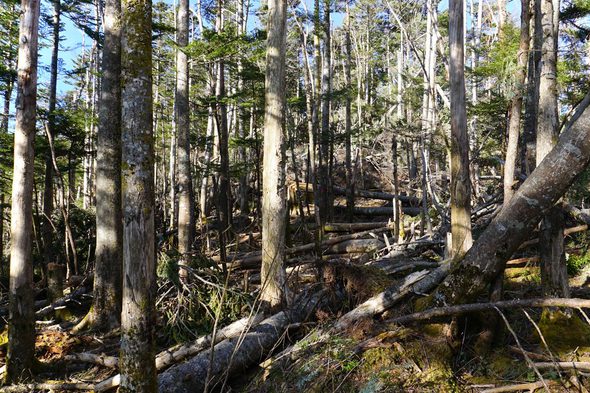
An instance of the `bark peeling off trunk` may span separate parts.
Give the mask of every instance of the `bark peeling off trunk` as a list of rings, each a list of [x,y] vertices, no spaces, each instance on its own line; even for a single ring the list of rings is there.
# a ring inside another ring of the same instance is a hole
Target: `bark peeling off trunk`
[[[535,227],[541,217],[567,190],[576,176],[584,170],[590,160],[590,108],[580,108],[581,115],[578,120],[563,133],[558,143],[523,184],[495,219],[487,228],[453,271],[432,295],[433,305],[443,305],[461,303],[473,300],[504,268],[506,262]]]

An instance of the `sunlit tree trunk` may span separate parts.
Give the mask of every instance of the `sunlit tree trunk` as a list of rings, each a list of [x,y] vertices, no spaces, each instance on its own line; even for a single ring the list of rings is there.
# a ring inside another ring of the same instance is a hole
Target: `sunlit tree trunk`
[[[543,36],[539,89],[538,119],[536,145],[536,159],[537,167],[557,142],[559,132],[558,128],[559,124],[557,96],[557,58],[559,11],[559,0],[541,0],[541,16]],[[554,206],[543,219],[541,225],[540,241],[541,275],[544,293],[549,296],[562,297],[569,297],[569,290],[565,257],[563,229],[564,223],[563,212],[558,206]]]
[[[345,155],[346,177],[346,183],[347,187],[346,191],[347,211],[347,217],[348,221],[352,222],[354,209],[355,197],[354,199],[355,186],[353,181],[352,160],[352,143],[351,110],[351,62],[352,62],[350,30],[351,30],[349,5],[347,1],[346,8],[345,51],[346,49],[345,62],[345,80],[346,92],[345,115]]]
[[[282,306],[286,300],[286,280],[284,264],[285,248],[286,209],[285,204],[285,148],[284,144],[285,130],[286,88],[285,78],[286,48],[286,28],[287,4],[286,0],[269,0],[268,7],[265,100],[263,178],[262,225],[262,284],[261,299],[264,305],[272,309]]]
[[[190,123],[189,100],[189,78],[188,57],[184,50],[188,44],[189,16],[189,7],[188,0],[180,0],[177,15],[177,41],[178,47],[176,51],[176,72],[175,111],[178,143],[177,154],[178,213],[178,249],[181,255],[179,266],[179,277],[185,282],[188,278],[188,271],[182,266],[186,266],[192,246],[194,222],[194,195],[192,187],[192,181],[190,155]]]
[[[154,187],[153,178],[152,91],[151,0],[124,0],[122,4],[122,103],[122,176],[124,180],[122,188],[123,202],[123,298],[121,324],[122,329],[120,363],[122,392],[157,392],[154,352],[154,336],[156,324],[155,311],[156,284],[155,279]]]
[[[93,306],[88,317],[90,326],[96,329],[106,331],[116,327],[120,322],[122,291],[122,244],[121,169],[121,30],[120,22],[121,0],[106,0],[105,5],[104,43],[102,59],[101,89],[98,116],[96,184],[96,258],[94,276]]]
[[[16,113],[14,140],[14,164],[12,190],[11,229],[11,250],[9,296],[8,346],[6,364],[6,381],[13,382],[28,378],[34,361],[35,327],[33,300],[33,274],[31,254],[32,244],[32,217],[34,170],[34,141],[36,129],[37,59],[38,41],[38,31],[40,4],[39,0],[22,0],[19,39]]]
[[[508,140],[505,160],[503,185],[504,191],[504,204],[507,204],[514,192],[514,183],[518,151],[518,143],[525,81],[526,77],[527,58],[529,49],[529,27],[530,18],[529,11],[529,0],[521,0],[521,20],[520,43],[518,55],[518,66],[517,70],[515,95],[512,101],[510,111],[510,117],[508,127]]]
[[[471,189],[469,171],[469,144],[467,132],[466,113],[464,67],[463,7],[463,0],[451,0],[449,4],[449,28],[450,62],[451,139],[451,216],[452,250],[451,255],[456,256],[463,255],[472,245],[471,225]]]

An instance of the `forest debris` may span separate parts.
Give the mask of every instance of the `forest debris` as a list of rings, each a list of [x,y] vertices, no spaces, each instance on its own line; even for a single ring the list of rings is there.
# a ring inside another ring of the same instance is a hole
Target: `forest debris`
[[[75,391],[94,391],[94,384],[79,382],[44,382],[42,383],[21,384],[8,386],[0,388],[0,393],[28,393],[48,390],[53,392],[54,391],[68,390]]]
[[[303,297],[296,303],[297,306],[287,311],[283,311],[273,315],[263,321],[242,337],[225,340],[219,343],[211,350],[204,351],[186,362],[176,365],[158,376],[159,393],[171,392],[180,393],[199,392],[204,390],[205,386],[211,386],[221,382],[224,376],[232,374],[260,361],[263,357],[281,338],[285,330],[291,323],[301,321],[314,310],[323,297],[323,292],[314,294],[311,298]]]
[[[389,206],[390,207],[354,207],[353,211],[355,215],[370,216],[393,216],[393,207]],[[421,212],[421,208],[415,207],[402,207],[402,212],[409,216],[418,216]],[[334,210],[345,210],[347,206],[334,206]]]
[[[388,222],[380,221],[378,222],[368,222],[346,223],[326,223],[323,228],[325,232],[350,232],[363,231],[367,230],[380,228],[387,227],[392,224]]]
[[[575,233],[582,232],[588,230],[588,225],[584,224],[585,225],[581,225],[564,229],[564,237]],[[535,245],[539,243],[539,240],[540,239],[536,238],[523,242],[518,249],[520,250],[532,245]]]
[[[526,391],[533,392],[538,389],[542,388],[545,386],[543,381],[537,381],[537,382],[509,385],[499,387],[490,389],[482,390],[481,393],[498,393],[507,392]],[[556,385],[556,383],[552,381],[545,381],[549,385]]]
[[[384,244],[381,240],[377,239],[355,239],[338,243],[331,246],[324,251],[327,253],[333,254],[348,253],[371,253],[383,248]]]
[[[334,326],[332,330],[344,330],[356,321],[368,317],[381,313],[394,305],[408,295],[413,293],[420,294],[428,292],[441,282],[450,270],[450,261],[445,261],[436,269],[429,273],[423,271],[414,273],[408,276],[401,284],[397,284],[387,289],[383,292],[373,297],[340,318]]]
[[[497,308],[501,309],[529,307],[541,307],[590,308],[590,299],[568,298],[536,298],[534,299],[523,299],[509,300],[496,302],[463,304],[461,305],[435,308],[391,319],[387,321],[388,323],[405,324],[413,322],[429,320],[435,318],[452,316],[475,312],[485,311]]]
[[[262,314],[255,314],[255,315],[238,320],[230,324],[218,331],[214,338],[212,334],[210,334],[199,338],[193,342],[175,346],[160,352],[156,357],[156,370],[160,371],[170,366],[202,351],[211,346],[212,340],[214,344],[227,339],[238,337],[263,320]],[[96,385],[96,391],[100,393],[120,385],[120,373],[103,381]]]
[[[49,305],[43,308],[35,313],[36,318],[43,318],[50,314],[54,311],[61,308],[65,307],[69,302],[75,301],[75,300],[88,292],[88,288],[83,285],[78,288],[74,291],[68,295],[62,298],[57,300]]]
[[[540,360],[542,361],[551,360],[550,357],[545,355],[533,352],[527,351],[524,350],[515,346],[508,346],[507,348],[512,352],[521,355],[525,355],[534,360]]]
[[[229,268],[234,269],[240,269],[257,268],[262,261],[261,250],[258,251],[232,257],[228,255],[228,261],[232,261],[228,265]],[[325,239],[321,244],[322,249],[324,250],[331,246],[345,241],[359,239],[373,235],[377,235],[390,230],[389,226],[386,227],[378,228],[346,235]],[[316,243],[309,243],[307,244],[286,249],[286,255],[293,255],[315,250],[317,246]],[[219,260],[219,258],[213,258],[213,260]]]
[[[76,361],[94,364],[104,366],[110,368],[118,368],[118,357],[110,356],[105,355],[104,353],[99,355],[86,352],[82,353],[77,353],[66,355],[64,358],[65,361]]]
[[[564,361],[560,362],[537,362],[533,364],[540,369],[544,369],[553,368],[557,366],[561,369],[568,370],[575,370],[587,372],[590,372],[590,362],[579,362],[571,361],[567,362]]]

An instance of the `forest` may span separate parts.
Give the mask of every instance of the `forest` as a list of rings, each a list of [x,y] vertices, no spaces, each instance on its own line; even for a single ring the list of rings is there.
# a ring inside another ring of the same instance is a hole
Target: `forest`
[[[590,54],[590,2],[586,0],[123,0],[2,0],[0,7],[0,287],[0,392],[590,392],[590,385]]]

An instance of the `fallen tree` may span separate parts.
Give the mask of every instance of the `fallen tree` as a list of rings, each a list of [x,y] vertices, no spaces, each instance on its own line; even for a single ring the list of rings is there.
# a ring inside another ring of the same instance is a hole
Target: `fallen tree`
[[[590,110],[587,106],[579,109],[577,121],[573,122],[561,136],[559,142],[530,175],[482,234],[460,262],[455,265],[451,272],[431,295],[431,306],[444,306],[450,304],[466,303],[472,301],[504,270],[506,262],[535,228],[543,214],[551,208],[565,193],[574,180],[586,167],[590,161]]]
[[[314,310],[323,297],[321,292],[309,298],[305,296],[296,302],[297,306],[287,311],[283,311],[273,315],[265,320],[241,337],[228,339],[219,343],[209,350],[200,353],[186,362],[170,368],[158,376],[159,393],[169,392],[182,393],[199,392],[204,391],[206,385],[212,386],[223,381],[224,377],[246,369],[250,366],[261,361],[266,354],[277,344],[290,324],[302,321]]]
[[[202,351],[214,344],[229,338],[238,337],[243,334],[262,320],[262,314],[257,314],[250,317],[246,317],[232,323],[219,331],[214,335],[210,334],[199,338],[191,342],[183,344],[164,350],[157,355],[155,360],[156,364],[156,370],[160,371]],[[119,386],[120,382],[120,373],[97,384],[95,388],[96,392],[103,392]],[[117,367],[118,363],[118,358],[114,357],[109,357],[108,364],[102,364],[108,367]],[[96,358],[84,356],[86,360],[78,359],[84,361],[90,361],[96,364]]]

